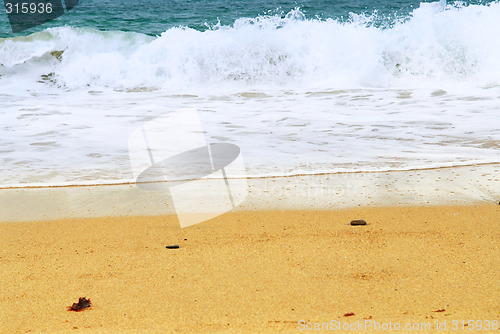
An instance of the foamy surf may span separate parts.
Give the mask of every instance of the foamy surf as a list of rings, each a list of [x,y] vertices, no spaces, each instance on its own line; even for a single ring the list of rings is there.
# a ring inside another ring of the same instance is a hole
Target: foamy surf
[[[377,15],[352,15],[348,20],[308,18],[298,8],[284,16],[270,15],[239,19],[230,25],[219,24],[200,31],[185,27],[174,27],[155,37],[137,33],[66,27],[52,28],[28,36],[0,39],[0,121],[1,163],[0,186],[120,183],[133,182],[126,145],[128,136],[137,126],[167,112],[186,107],[197,108],[212,142],[229,142],[240,146],[250,176],[311,174],[328,172],[395,170],[498,162],[500,143],[500,109],[497,102],[500,95],[500,47],[497,37],[500,33],[500,2],[483,5],[448,5],[437,3],[423,3],[406,18],[390,19],[384,24]]]

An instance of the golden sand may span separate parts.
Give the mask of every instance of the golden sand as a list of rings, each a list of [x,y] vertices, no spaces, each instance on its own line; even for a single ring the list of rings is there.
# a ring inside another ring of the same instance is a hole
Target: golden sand
[[[452,321],[480,320],[483,324],[500,318],[500,249],[500,205],[474,206],[395,207],[348,209],[336,211],[253,211],[230,213],[185,229],[180,228],[175,216],[69,219],[41,222],[0,224],[0,333],[49,332],[107,332],[112,333],[135,332],[179,332],[194,333],[217,332],[253,333],[300,332],[307,325],[349,323],[370,321],[380,323],[430,323],[432,333],[436,332],[436,322],[447,322],[447,332],[451,332]],[[92,301],[92,307],[80,312],[71,312],[66,309],[84,295]],[[350,226],[351,219],[365,219],[367,226]],[[383,333],[375,328],[366,328],[365,333]],[[180,249],[165,249],[171,244],[178,244]]]

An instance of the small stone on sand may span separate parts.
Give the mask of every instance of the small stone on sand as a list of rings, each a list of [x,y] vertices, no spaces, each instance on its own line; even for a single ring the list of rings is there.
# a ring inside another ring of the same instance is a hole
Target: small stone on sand
[[[350,224],[350,225],[354,226],[358,226],[365,225],[367,224],[365,220],[352,220]]]
[[[166,248],[169,249],[178,249],[179,247],[179,245],[167,245]]]

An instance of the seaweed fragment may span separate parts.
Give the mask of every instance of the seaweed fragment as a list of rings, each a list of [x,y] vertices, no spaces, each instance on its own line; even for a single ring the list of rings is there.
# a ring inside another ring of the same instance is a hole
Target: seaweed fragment
[[[91,301],[85,297],[80,297],[78,303],[73,303],[73,305],[69,307],[68,306],[68,311],[75,311],[77,312],[91,307]]]

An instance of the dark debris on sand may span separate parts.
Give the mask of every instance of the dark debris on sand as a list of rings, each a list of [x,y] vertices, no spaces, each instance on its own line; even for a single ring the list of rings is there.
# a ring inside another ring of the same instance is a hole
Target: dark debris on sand
[[[73,305],[69,307],[68,308],[69,311],[75,311],[77,312],[91,307],[91,301],[85,297],[80,297],[78,303],[73,303]]]
[[[355,226],[363,226],[367,224],[365,220],[352,220],[350,223],[350,225]]]

